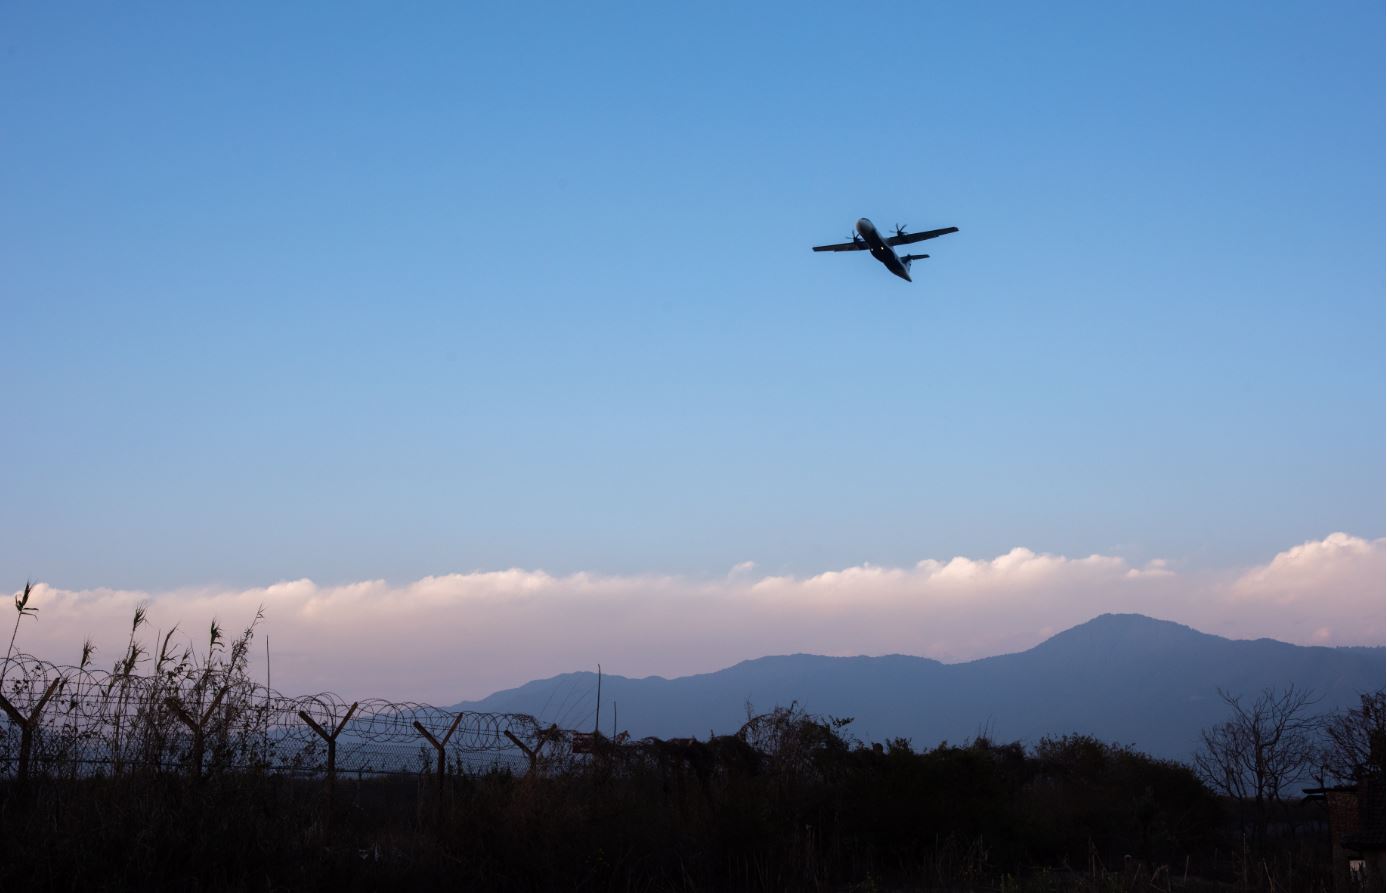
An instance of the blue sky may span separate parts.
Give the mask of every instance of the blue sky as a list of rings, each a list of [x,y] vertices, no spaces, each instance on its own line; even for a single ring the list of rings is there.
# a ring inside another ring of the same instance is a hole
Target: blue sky
[[[0,332],[4,333],[0,486],[0,579],[125,588],[416,577],[482,568],[715,575],[746,559],[775,574],[1031,550],[1225,567],[1249,565],[1332,531],[1384,534],[1383,8],[1372,4],[927,5],[762,5],[263,4],[198,10],[182,3],[0,8]],[[919,228],[958,225],[905,284],[863,256],[810,254],[861,217]]]

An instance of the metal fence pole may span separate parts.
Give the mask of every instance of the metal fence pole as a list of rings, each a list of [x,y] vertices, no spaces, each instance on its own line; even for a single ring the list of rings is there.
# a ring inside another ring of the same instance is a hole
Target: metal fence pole
[[[336,772],[336,750],[338,737],[359,706],[359,702],[353,702],[343,717],[330,732],[317,722],[305,711],[299,711],[298,715],[307,725],[327,743],[327,763],[326,767],[327,801],[329,816],[332,812]]]
[[[436,780],[438,801],[437,808],[438,819],[441,823],[443,806],[444,786],[446,767],[446,745],[462,719],[463,713],[459,712],[455,717],[448,730],[441,740],[437,739],[417,720],[413,721],[413,727],[437,750],[437,776]]]
[[[165,703],[173,711],[175,716],[189,728],[193,736],[193,742],[190,757],[190,766],[194,779],[201,779],[204,759],[206,725],[228,691],[231,685],[226,685],[218,692],[205,711],[197,716],[190,715],[176,697],[169,697]]]
[[[61,676],[51,682],[28,716],[23,715],[4,695],[0,693],[0,707],[20,729],[21,734],[17,768],[17,781],[21,787],[27,782],[32,748],[33,734],[44,707],[65,680]]]

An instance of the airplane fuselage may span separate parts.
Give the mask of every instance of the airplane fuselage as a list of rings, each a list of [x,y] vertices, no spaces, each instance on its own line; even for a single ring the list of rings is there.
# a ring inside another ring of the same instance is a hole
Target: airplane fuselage
[[[894,274],[908,281],[912,281],[908,268],[902,261],[891,246],[887,245],[870,220],[864,217],[856,222],[855,227],[856,231],[867,244],[870,254]]]

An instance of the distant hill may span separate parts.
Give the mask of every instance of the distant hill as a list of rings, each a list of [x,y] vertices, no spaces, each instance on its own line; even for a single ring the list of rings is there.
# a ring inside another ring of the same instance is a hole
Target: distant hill
[[[1303,647],[1270,640],[1230,640],[1175,623],[1133,614],[1107,614],[1060,633],[1027,651],[956,664],[903,655],[840,658],[800,654],[748,660],[717,672],[677,678],[602,676],[602,729],[611,731],[613,700],[616,704],[618,726],[636,737],[667,737],[735,732],[746,719],[748,702],[760,711],[795,701],[814,714],[855,717],[847,730],[864,740],[910,737],[918,749],[944,741],[964,742],[983,732],[995,740],[1034,742],[1045,736],[1078,732],[1133,746],[1153,755],[1186,760],[1197,746],[1200,730],[1228,717],[1218,689],[1251,697],[1263,689],[1293,684],[1321,695],[1316,711],[1335,710],[1356,702],[1359,693],[1384,687],[1384,648]],[[576,672],[536,681],[456,706],[460,709],[526,713],[570,728],[590,728],[594,717],[596,673]]]

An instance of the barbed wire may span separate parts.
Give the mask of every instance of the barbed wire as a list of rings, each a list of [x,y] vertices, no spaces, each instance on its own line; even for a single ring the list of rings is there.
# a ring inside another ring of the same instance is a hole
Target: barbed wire
[[[309,773],[416,773],[435,767],[440,746],[449,766],[459,769],[534,768],[534,755],[545,745],[572,735],[554,727],[544,728],[528,714],[454,711],[422,703],[370,699],[349,702],[332,692],[294,697],[272,690],[223,665],[179,666],[160,672],[143,674],[59,665],[25,654],[9,658],[0,681],[0,775],[28,772],[77,775],[134,770],[210,772],[227,768]],[[552,757],[566,748],[549,747]]]

